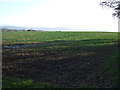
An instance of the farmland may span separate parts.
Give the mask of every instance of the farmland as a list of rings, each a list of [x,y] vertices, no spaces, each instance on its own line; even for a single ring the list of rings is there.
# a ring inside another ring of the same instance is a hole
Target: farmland
[[[119,34],[115,32],[37,32],[29,31],[31,32],[23,31],[3,31],[2,34],[2,56],[3,84],[3,88],[12,88],[16,87],[21,88],[41,88],[50,87],[54,88],[59,87],[68,88],[66,87],[81,88],[99,88],[101,87],[106,88],[115,87],[119,87],[118,59],[119,47],[120,42],[118,38]]]

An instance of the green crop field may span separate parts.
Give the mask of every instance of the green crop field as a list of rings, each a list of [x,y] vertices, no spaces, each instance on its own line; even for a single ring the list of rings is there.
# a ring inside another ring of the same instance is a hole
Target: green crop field
[[[49,41],[53,41],[58,40],[56,41],[63,40],[82,40],[97,39],[104,39],[113,40],[117,40],[118,38],[118,33],[102,32],[31,32],[33,31],[29,32],[25,31],[24,32],[20,31],[22,32],[18,31],[19,32],[15,31],[17,32],[4,31],[3,33],[2,31],[2,36],[3,44],[19,43],[25,43],[40,42]]]
[[[103,87],[104,88],[119,87],[119,71],[118,73],[119,65],[118,59],[119,57],[119,49],[120,44],[119,35],[117,32],[49,32],[19,31],[3,31],[2,34],[2,57],[3,83],[3,88],[54,88],[58,87],[63,88],[71,87],[76,88],[99,88]]]

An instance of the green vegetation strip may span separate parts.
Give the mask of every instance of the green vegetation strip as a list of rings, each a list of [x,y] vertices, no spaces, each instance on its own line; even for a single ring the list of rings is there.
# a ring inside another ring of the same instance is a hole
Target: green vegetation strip
[[[16,78],[5,76],[3,76],[2,86],[4,86],[1,88],[57,88],[58,86],[54,84],[48,82],[40,83],[34,83],[33,80],[24,80]]]
[[[32,32],[22,31],[13,31],[15,32],[7,31],[3,31],[2,34],[2,43],[5,44],[9,44],[24,43],[35,43],[39,42],[54,41],[59,41],[63,40],[61,41],[65,40],[63,41],[72,40],[77,40],[77,41],[81,40],[96,39],[109,39],[114,40],[112,39],[117,40],[118,38],[118,33],[116,32],[112,33],[114,32],[110,33],[112,32],[34,32],[30,31]]]

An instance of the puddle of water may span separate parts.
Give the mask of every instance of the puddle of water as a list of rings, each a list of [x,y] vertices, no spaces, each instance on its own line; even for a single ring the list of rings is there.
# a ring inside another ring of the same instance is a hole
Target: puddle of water
[[[7,45],[3,46],[3,49],[18,49],[25,48],[29,45],[21,44],[16,44],[12,45]]]
[[[23,47],[19,46],[5,46],[2,48],[7,49],[19,49],[24,47],[22,46]]]

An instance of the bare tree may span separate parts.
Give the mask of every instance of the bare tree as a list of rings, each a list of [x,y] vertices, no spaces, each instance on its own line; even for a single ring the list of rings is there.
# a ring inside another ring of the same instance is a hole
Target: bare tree
[[[112,15],[117,17],[120,18],[120,0],[107,0],[100,3],[101,6],[106,6],[113,9],[115,11]]]

